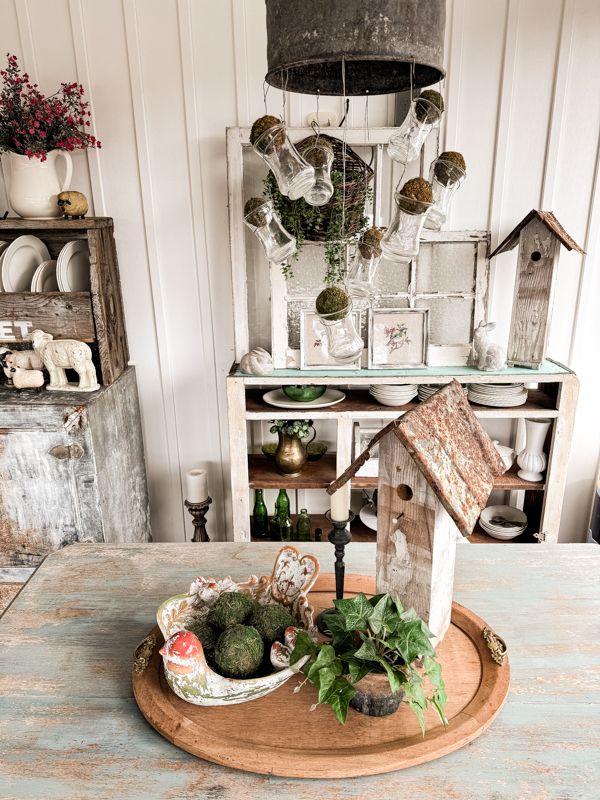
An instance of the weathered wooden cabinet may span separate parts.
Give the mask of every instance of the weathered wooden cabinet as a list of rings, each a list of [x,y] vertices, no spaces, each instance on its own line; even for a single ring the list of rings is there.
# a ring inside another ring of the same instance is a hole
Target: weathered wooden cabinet
[[[49,552],[74,542],[145,542],[151,539],[144,455],[135,370],[131,365],[110,385],[91,393],[17,391],[0,387],[0,568],[36,567]]]

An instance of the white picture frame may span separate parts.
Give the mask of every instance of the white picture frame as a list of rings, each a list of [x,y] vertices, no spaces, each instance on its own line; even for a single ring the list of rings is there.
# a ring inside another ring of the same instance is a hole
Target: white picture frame
[[[334,360],[327,352],[327,341],[325,327],[320,321],[316,312],[306,309],[301,311],[300,330],[300,370],[359,370],[361,366],[361,353],[354,362],[341,364]],[[357,331],[361,330],[362,310],[355,309],[350,312],[353,316],[355,326]]]
[[[405,308],[401,309],[379,308],[369,309],[368,326],[368,369],[414,369],[428,367],[429,308]]]

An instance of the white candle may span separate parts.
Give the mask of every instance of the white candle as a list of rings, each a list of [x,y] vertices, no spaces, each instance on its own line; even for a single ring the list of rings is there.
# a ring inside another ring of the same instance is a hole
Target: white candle
[[[331,496],[331,519],[335,521],[344,521],[348,519],[349,515],[349,488],[350,484],[347,482]]]
[[[201,503],[208,498],[207,475],[207,471],[202,469],[191,469],[186,472],[186,487],[187,501],[194,504]]]

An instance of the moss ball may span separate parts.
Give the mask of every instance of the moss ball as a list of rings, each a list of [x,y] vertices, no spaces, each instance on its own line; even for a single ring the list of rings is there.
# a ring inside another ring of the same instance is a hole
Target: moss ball
[[[222,631],[232,626],[243,624],[251,614],[254,608],[252,601],[247,595],[235,592],[221,594],[211,607],[206,620],[208,624],[220,631]]]
[[[259,634],[253,627],[237,624],[229,628],[220,635],[215,648],[214,657],[220,674],[226,677],[235,678],[247,678],[257,671],[263,661],[264,649],[263,640]]]
[[[316,300],[316,310],[318,314],[325,315],[334,314],[329,319],[334,320],[343,319],[345,315],[344,310],[350,305],[350,299],[342,288],[335,286],[331,286],[321,291]],[[336,311],[341,313],[336,315]]]
[[[313,136],[308,139],[302,154],[307,163],[316,168],[321,167],[326,165],[328,161],[327,153],[323,150],[327,150],[333,153],[333,149],[329,141],[320,137]]]
[[[255,609],[249,621],[250,625],[257,630],[264,642],[269,643],[276,641],[283,641],[283,639],[286,628],[296,625],[296,621],[286,609],[277,605],[264,605]]]
[[[364,258],[368,260],[373,256],[379,256],[383,253],[379,245],[384,234],[381,230],[376,227],[372,227],[365,232],[359,245],[359,249]]]
[[[427,104],[430,103],[436,107],[442,114],[445,108],[443,99],[441,94],[434,90],[425,90],[420,94],[415,103],[415,115],[420,122],[431,124],[438,120],[438,114]],[[428,102],[418,102],[423,100]]]
[[[192,620],[186,625],[186,629],[191,632],[194,633],[202,645],[205,655],[213,652],[220,633],[215,631],[215,629],[204,620],[197,620]]]
[[[244,215],[250,224],[256,227],[264,227],[267,223],[267,217],[264,211],[256,211],[256,213],[251,213],[265,204],[266,201],[264,197],[251,197],[246,203],[244,207]]]
[[[405,183],[400,191],[397,199],[401,208],[411,213],[418,214],[425,213],[428,207],[426,204],[433,202],[433,196],[431,184],[426,180],[422,178],[413,178]]]
[[[279,118],[269,115],[265,115],[255,120],[252,126],[250,136],[250,141],[252,145],[259,139],[261,135],[271,128],[282,124]],[[275,138],[275,146],[279,148],[285,139],[285,134],[282,130]]]
[[[453,151],[444,151],[438,158],[435,164],[434,171],[435,176],[442,185],[446,186],[450,183],[454,183],[462,176],[458,170],[466,171],[466,166],[464,158],[460,153]],[[459,170],[454,168],[458,166]]]

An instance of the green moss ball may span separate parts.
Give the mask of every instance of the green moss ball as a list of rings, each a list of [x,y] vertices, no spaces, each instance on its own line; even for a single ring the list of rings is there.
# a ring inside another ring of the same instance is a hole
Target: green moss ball
[[[250,224],[256,227],[264,227],[267,223],[267,217],[264,211],[256,211],[267,202],[264,197],[252,197],[245,203],[244,210],[244,215]]]
[[[316,312],[323,315],[335,314],[338,312],[343,312],[348,306],[350,302],[348,295],[340,287],[330,286],[323,290],[318,296],[316,300]],[[344,318],[344,313],[338,314],[340,315],[329,317],[329,319],[335,320]]]
[[[210,625],[204,620],[191,620],[186,626],[187,630],[195,634],[202,645],[205,655],[213,652],[219,636],[219,633]]]
[[[229,628],[220,635],[215,648],[214,657],[220,674],[225,677],[236,678],[247,678],[257,671],[263,661],[264,649],[263,641],[260,635],[253,627],[236,624]]]
[[[437,121],[438,115],[427,103],[434,105],[442,114],[445,108],[443,99],[441,94],[434,90],[425,90],[420,94],[415,103],[415,115],[420,122],[431,124]],[[424,100],[428,102],[419,102]]]
[[[455,183],[461,176],[460,170],[466,172],[466,164],[464,158],[460,153],[453,151],[444,151],[438,158],[434,167],[434,173],[439,182],[446,187],[450,183]]]
[[[382,251],[379,245],[385,233],[376,227],[372,227],[365,232],[359,245],[359,249],[364,258],[368,260],[373,256],[377,257],[381,255]]]
[[[282,124],[279,118],[269,115],[265,115],[255,120],[252,126],[250,136],[250,141],[252,145],[259,139],[261,135],[271,128]],[[282,130],[276,137],[275,144],[278,148],[285,140],[285,134]]]
[[[304,149],[302,154],[307,163],[316,168],[322,167],[326,165],[329,159],[327,152],[333,153],[333,149],[330,143],[326,140],[322,138],[314,136],[309,138]]]
[[[258,631],[264,642],[269,643],[276,641],[283,641],[284,635],[286,628],[296,625],[296,621],[288,611],[282,607],[277,605],[264,605],[255,609],[248,623]]]
[[[220,631],[224,630],[235,625],[243,624],[251,614],[254,607],[252,601],[247,595],[235,592],[221,594],[211,607],[206,620],[208,624]]]
[[[433,194],[431,185],[427,180],[420,178],[414,178],[406,182],[400,191],[398,201],[401,208],[411,213],[418,214],[425,213],[428,207],[426,204],[433,202]]]

